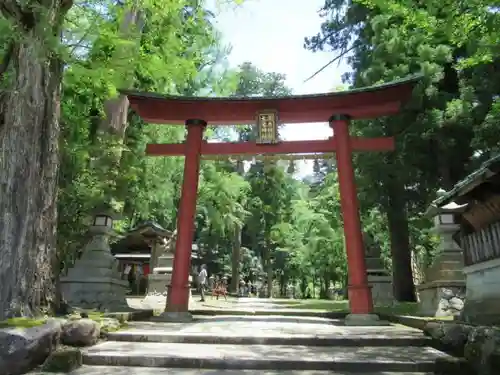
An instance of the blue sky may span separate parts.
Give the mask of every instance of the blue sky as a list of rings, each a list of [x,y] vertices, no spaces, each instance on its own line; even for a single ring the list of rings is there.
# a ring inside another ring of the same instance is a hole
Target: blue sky
[[[306,84],[305,80],[334,57],[334,52],[311,52],[303,48],[304,37],[315,35],[319,30],[321,22],[318,12],[325,0],[246,0],[242,6],[220,6],[217,12],[216,25],[223,35],[224,43],[232,45],[232,49],[229,59],[230,66],[235,67],[245,61],[250,61],[263,71],[284,73],[287,77],[287,84],[297,94],[320,93],[333,91],[337,87],[341,85],[341,75],[349,69],[345,64],[333,64]],[[282,137],[286,140],[317,139],[324,139],[331,135],[331,130],[326,123],[314,124],[297,124],[285,126],[281,133]],[[310,167],[301,168],[301,174],[307,173]]]

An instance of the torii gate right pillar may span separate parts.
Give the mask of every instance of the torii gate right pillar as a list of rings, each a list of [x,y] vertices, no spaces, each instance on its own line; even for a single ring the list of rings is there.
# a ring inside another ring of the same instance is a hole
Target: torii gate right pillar
[[[341,205],[343,218],[345,243],[348,267],[348,295],[351,314],[346,319],[346,324],[359,325],[371,325],[378,320],[378,316],[373,314],[373,304],[370,285],[368,285],[365,255],[361,225],[359,213],[359,208],[352,157],[351,139],[349,133],[349,117],[345,115],[334,115],[328,120],[334,132],[333,139],[335,143]]]

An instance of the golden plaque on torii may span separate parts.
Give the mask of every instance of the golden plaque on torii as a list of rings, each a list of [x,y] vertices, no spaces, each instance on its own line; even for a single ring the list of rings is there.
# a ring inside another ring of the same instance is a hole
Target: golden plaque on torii
[[[274,110],[265,110],[257,112],[257,144],[274,144],[278,143],[278,112]]]

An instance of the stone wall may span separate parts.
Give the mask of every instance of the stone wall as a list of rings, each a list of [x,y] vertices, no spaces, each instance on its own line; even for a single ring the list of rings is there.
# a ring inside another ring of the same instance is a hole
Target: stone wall
[[[464,358],[466,362],[459,365],[458,371],[450,372],[455,374],[492,375],[498,374],[498,369],[500,366],[500,330],[496,328],[484,326],[474,326],[462,323],[442,322],[434,321],[436,322],[427,322],[423,328],[425,334],[434,339],[434,346],[455,356]],[[436,371],[438,374],[444,373]]]
[[[463,312],[462,317],[465,321],[483,324],[496,324],[500,323],[500,258],[465,267],[464,272],[466,276],[466,283],[467,287],[466,294],[466,301]]]

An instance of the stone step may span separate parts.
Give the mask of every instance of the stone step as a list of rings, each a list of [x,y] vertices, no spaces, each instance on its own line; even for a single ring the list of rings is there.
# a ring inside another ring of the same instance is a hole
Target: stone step
[[[229,315],[222,313],[218,314],[212,315],[193,315],[194,319],[193,322],[217,322],[221,321],[226,322],[262,322],[297,323],[304,324],[302,323],[315,324],[329,324],[345,326],[343,319],[311,315],[312,316],[304,316],[295,314],[285,315],[281,314],[243,315]]]
[[[366,332],[341,332],[333,334],[292,334],[257,332],[251,335],[243,335],[236,332],[168,332],[164,330],[138,329],[131,329],[108,333],[108,339],[114,341],[139,342],[175,343],[198,344],[252,345],[291,345],[314,346],[342,346],[346,347],[359,346],[395,346],[412,346],[416,347],[429,346],[431,339],[419,333],[407,332],[370,333]]]
[[[344,372],[319,371],[297,370],[218,370],[215,374],[213,370],[206,370],[202,369],[196,370],[191,369],[173,368],[169,369],[153,367],[126,367],[104,366],[84,366],[68,374],[71,375],[93,375],[97,374],[104,375],[168,375],[172,374],[179,375],[354,375],[354,373]],[[367,372],[363,375],[401,375],[401,373],[385,372]],[[405,375],[430,375],[433,373],[419,372],[406,372]],[[54,375],[53,373],[46,375]]]
[[[211,345],[201,344],[134,342],[120,342],[108,341],[87,349],[83,350],[83,364],[88,365],[131,366],[198,369],[269,370],[304,370],[349,371],[359,373],[383,371],[404,372],[434,372],[436,359],[448,356],[430,347],[324,347],[291,346],[279,345],[274,346],[258,345]]]
[[[314,317],[321,317],[335,319],[343,319],[349,313],[341,311],[333,311],[309,309],[303,309],[283,308],[279,309],[259,308],[225,308],[207,307],[205,308],[200,308],[190,309],[190,313],[193,315],[204,316],[225,315],[240,316],[247,316],[251,315],[260,316],[270,316],[274,315],[289,316]]]

